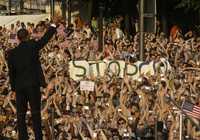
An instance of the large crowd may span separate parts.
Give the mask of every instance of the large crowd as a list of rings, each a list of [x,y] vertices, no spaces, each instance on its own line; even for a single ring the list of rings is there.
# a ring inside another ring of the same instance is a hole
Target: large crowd
[[[56,34],[41,52],[41,57],[42,67],[45,74],[45,78],[48,84],[46,89],[41,89],[42,93],[42,117],[44,138],[49,140],[53,137],[57,140],[142,140],[149,140],[154,139],[155,133],[159,140],[177,140],[179,137],[179,125],[180,107],[184,100],[188,100],[194,104],[200,105],[200,51],[200,39],[191,31],[184,36],[179,29],[173,31],[173,34],[168,37],[163,33],[145,33],[145,55],[144,53],[145,62],[158,61],[162,58],[167,58],[173,70],[163,73],[157,73],[153,75],[143,74],[136,80],[130,80],[128,77],[120,78],[114,75],[111,79],[106,76],[97,78],[87,77],[83,80],[95,81],[95,86],[94,91],[82,91],[80,88],[80,82],[70,79],[68,62],[72,60],[97,60],[108,59],[123,60],[129,63],[133,63],[139,61],[139,34],[127,37],[126,33],[120,29],[120,17],[105,23],[103,32],[104,36],[104,46],[101,52],[99,48],[97,37],[98,33],[97,22],[95,18],[89,23],[83,23],[77,18],[74,23],[68,26],[63,22],[61,22]],[[11,91],[9,83],[7,61],[6,63],[7,54],[10,49],[17,46],[16,33],[18,29],[25,28],[30,32],[31,38],[36,40],[40,38],[45,32],[50,23],[48,19],[37,24],[18,22],[9,28],[0,27],[0,131],[3,136],[17,139],[16,122],[15,96]],[[185,116],[184,115],[183,128],[184,139],[196,140],[200,140],[199,120]],[[30,116],[32,116],[28,110],[28,119],[27,123],[31,126]],[[30,136],[33,136],[33,131],[29,128]]]

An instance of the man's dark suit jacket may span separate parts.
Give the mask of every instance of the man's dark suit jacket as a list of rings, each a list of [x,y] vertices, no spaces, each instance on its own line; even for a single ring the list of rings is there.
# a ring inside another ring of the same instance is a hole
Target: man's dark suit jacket
[[[30,40],[22,42],[15,48],[9,52],[8,59],[9,77],[12,91],[14,91],[33,86],[45,87],[46,85],[45,79],[44,76],[39,58],[39,50],[43,48],[53,36],[56,31],[56,28],[50,26],[48,30],[45,34],[41,39],[37,41],[33,40]]]

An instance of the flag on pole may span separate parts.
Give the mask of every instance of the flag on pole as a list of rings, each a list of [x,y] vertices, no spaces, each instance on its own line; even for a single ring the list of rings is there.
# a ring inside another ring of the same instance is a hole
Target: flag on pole
[[[182,110],[188,115],[193,117],[197,119],[200,119],[200,107],[197,106],[187,101],[184,101],[182,105]]]

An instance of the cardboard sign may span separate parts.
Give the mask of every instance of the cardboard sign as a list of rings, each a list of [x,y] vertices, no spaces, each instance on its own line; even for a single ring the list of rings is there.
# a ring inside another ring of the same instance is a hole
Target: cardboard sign
[[[94,91],[95,83],[91,81],[80,81],[80,90],[83,91]]]

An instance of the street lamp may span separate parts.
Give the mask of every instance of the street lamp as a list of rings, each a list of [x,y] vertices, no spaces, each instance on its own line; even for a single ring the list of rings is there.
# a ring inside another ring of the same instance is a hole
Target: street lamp
[[[24,7],[24,0],[20,0],[20,13],[23,13]]]
[[[50,0],[50,7],[51,11],[50,9],[51,13],[51,17],[54,17],[55,13],[55,0]]]
[[[65,22],[66,20],[66,0],[62,0],[61,3],[62,1],[62,16]]]
[[[11,0],[8,0],[8,14],[11,15],[11,9],[12,5]]]
[[[143,61],[144,59],[144,0],[140,0],[140,47],[139,52],[140,50],[140,61]]]
[[[68,0],[68,27],[71,23],[71,0]]]
[[[99,47],[99,51],[102,51],[103,49],[103,43],[104,45],[103,40],[103,15],[105,8],[104,2],[102,0],[100,1],[98,7],[99,5],[99,11],[98,26],[99,30],[98,35],[98,41]]]

